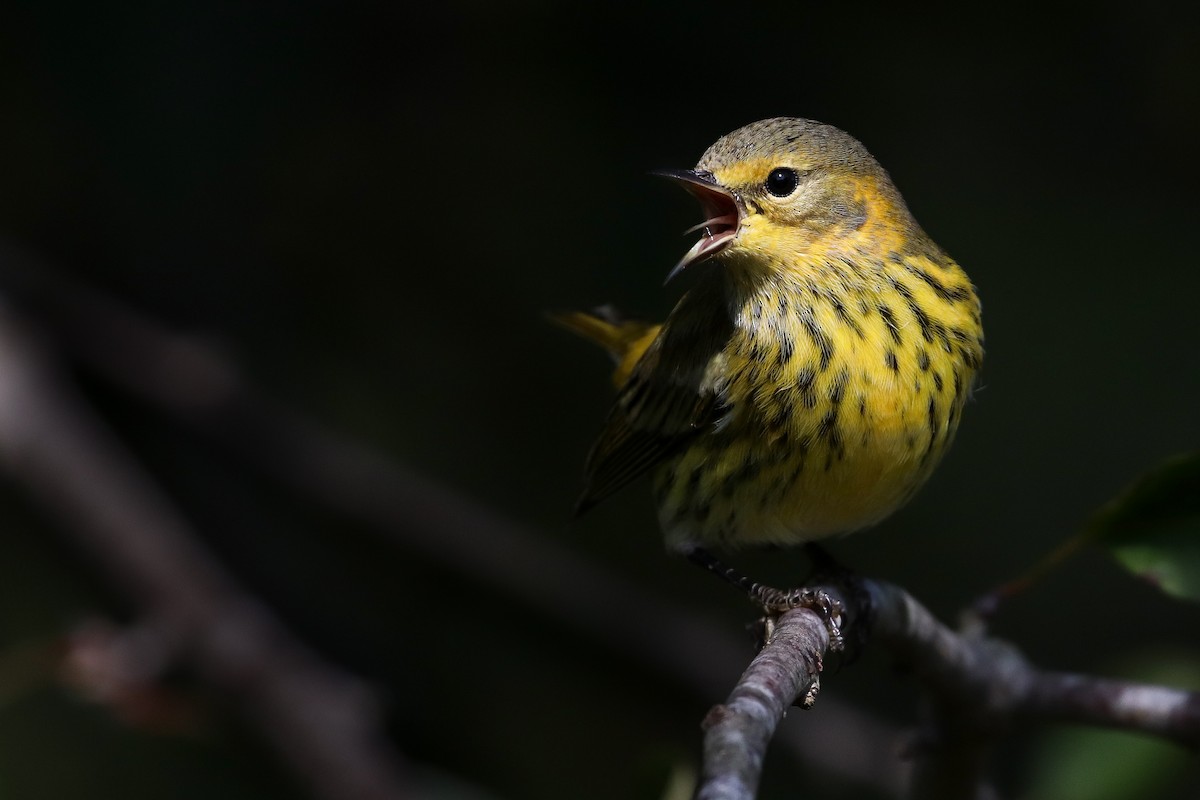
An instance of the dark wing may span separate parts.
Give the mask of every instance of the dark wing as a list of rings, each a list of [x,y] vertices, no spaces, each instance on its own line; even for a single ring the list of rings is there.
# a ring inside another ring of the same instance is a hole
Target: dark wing
[[[709,428],[720,418],[723,408],[714,387],[706,384],[709,363],[727,339],[728,331],[724,326],[706,325],[703,333],[669,323],[646,351],[621,389],[603,431],[590,452],[585,471],[586,484],[575,510],[580,513],[604,499],[670,457],[694,437]]]

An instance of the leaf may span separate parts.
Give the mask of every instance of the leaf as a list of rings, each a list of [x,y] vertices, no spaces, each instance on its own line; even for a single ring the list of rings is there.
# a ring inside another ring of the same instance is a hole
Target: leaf
[[[1123,493],[1103,508],[1092,521],[1087,532],[1089,539],[1108,548],[1119,562],[1127,569],[1173,596],[1200,602],[1200,453],[1191,453],[1172,459],[1143,476]]]

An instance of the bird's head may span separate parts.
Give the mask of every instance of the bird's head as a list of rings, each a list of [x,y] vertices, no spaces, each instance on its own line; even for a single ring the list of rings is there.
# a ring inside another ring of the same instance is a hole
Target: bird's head
[[[702,230],[702,236],[668,275],[668,281],[691,265],[719,255],[725,261],[749,260],[770,269],[809,255],[836,249],[840,239],[853,240],[859,249],[876,237],[913,225],[911,217],[885,171],[856,139],[833,126],[798,118],[775,118],[753,123],[722,137],[708,149],[694,169],[657,172],[676,181],[700,201],[706,220],[688,231]]]

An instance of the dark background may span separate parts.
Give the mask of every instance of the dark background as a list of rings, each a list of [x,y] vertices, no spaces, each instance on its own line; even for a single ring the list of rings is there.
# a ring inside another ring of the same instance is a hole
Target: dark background
[[[1194,22],[1156,4],[1098,3],[1068,14],[1008,4],[985,11],[922,13],[833,4],[445,4],[439,9],[366,4],[181,2],[162,4],[12,3],[0,31],[0,236],[93,287],[114,295],[174,330],[200,333],[219,343],[263,391],[654,591],[738,631],[752,613],[732,593],[663,554],[647,490],[639,485],[576,522],[569,521],[584,456],[611,398],[603,356],[545,323],[542,311],[607,303],[662,316],[680,290],[660,283],[687,245],[678,232],[699,219],[690,200],[646,172],[691,165],[716,137],[761,117],[795,114],[833,123],[858,136],[888,169],[926,230],[969,271],[983,299],[988,352],[981,384],[948,459],[922,495],[878,529],[832,544],[837,556],[865,574],[901,583],[948,622],[978,593],[1029,565],[1137,474],[1200,440],[1198,185],[1200,181],[1200,44]],[[442,797],[659,797],[670,765],[695,758],[700,717],[718,697],[700,697],[503,592],[481,591],[452,567],[407,551],[263,478],[159,411],[80,369],[78,377],[94,402],[237,575],[326,657],[386,688],[393,739]],[[0,793],[14,797],[293,797],[299,790],[217,699],[203,732],[169,737],[131,727],[58,687],[25,687],[0,668]],[[1102,555],[1089,552],[1001,613],[996,630],[1046,667],[1128,675],[1180,663],[1197,677],[1199,613],[1131,580]],[[86,615],[131,618],[133,609],[10,483],[0,491],[0,643],[8,652],[61,634]],[[916,689],[872,653],[826,681],[823,691],[902,725],[913,723]],[[1042,729],[1018,737],[997,768],[1002,787],[1016,791],[1036,780],[1048,741]],[[785,797],[810,780],[780,754],[768,761],[764,797]],[[804,569],[798,553],[739,558],[742,567],[784,582]],[[1195,796],[1195,763],[1162,779],[1161,797]],[[469,593],[491,621],[480,630],[454,598]],[[794,713],[785,724],[821,726]]]

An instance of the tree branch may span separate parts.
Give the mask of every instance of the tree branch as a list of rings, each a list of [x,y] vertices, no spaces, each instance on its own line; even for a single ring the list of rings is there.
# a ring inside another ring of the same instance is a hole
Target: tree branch
[[[803,694],[805,707],[810,707],[817,694],[823,654],[830,644],[826,623],[813,611],[801,607],[783,615],[776,623],[770,639],[743,674],[726,702],[711,709],[704,721],[703,767],[696,800],[749,800],[755,796],[766,750],[778,724],[789,707]]]
[[[1192,750],[1200,749],[1200,693],[1159,686],[1072,674],[1045,672],[1029,687],[1016,713],[1033,718],[1081,724],[1151,734],[1172,740]]]
[[[382,736],[375,699],[361,682],[326,663],[295,638],[269,610],[243,590],[203,546],[165,496],[55,371],[53,361],[39,346],[40,337],[0,301],[0,463],[108,574],[110,581],[136,603],[145,616],[153,618],[171,652],[184,653],[203,678],[220,687],[317,796],[334,800],[385,800],[406,796],[400,761]]]
[[[1160,736],[1194,749],[1200,748],[1200,693],[1084,675],[1042,671],[1032,666],[1012,645],[985,636],[981,625],[963,634],[955,633],[936,620],[932,614],[901,588],[882,582],[866,581],[877,614],[873,630],[873,637],[910,665],[927,688],[951,704],[972,709],[973,727],[980,730],[997,730],[1009,726],[1017,717],[1043,721],[1065,721]]]
[[[1073,722],[1159,736],[1195,749],[1200,746],[1200,693],[1108,679],[1036,670],[1012,645],[986,636],[980,625],[963,634],[950,630],[904,590],[887,583],[859,578],[872,607],[872,641],[885,648],[912,670],[929,697],[934,725],[913,755],[919,759],[910,794],[924,798],[993,797],[982,777],[991,743],[1019,722]],[[742,800],[753,797],[769,740],[784,712],[817,677],[828,644],[820,617],[804,608],[783,615],[776,633],[742,676],[725,705],[715,708],[706,721],[703,780],[697,796],[706,800]],[[865,609],[853,607],[851,597],[830,586],[821,587],[848,607],[848,629]]]

